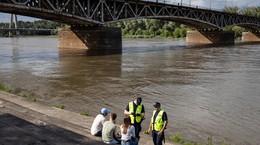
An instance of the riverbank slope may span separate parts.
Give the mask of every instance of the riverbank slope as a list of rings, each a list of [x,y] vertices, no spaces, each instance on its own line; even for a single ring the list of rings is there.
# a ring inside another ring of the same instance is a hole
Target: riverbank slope
[[[79,114],[72,112],[48,106],[35,102],[26,99],[15,95],[0,91],[0,145],[66,145],[84,144],[91,145],[102,145],[104,144],[99,137],[95,137],[90,134],[90,128],[94,119],[93,117],[87,116],[83,116]],[[141,133],[140,145],[153,145],[151,136]],[[171,142],[166,142],[165,145],[177,145]]]

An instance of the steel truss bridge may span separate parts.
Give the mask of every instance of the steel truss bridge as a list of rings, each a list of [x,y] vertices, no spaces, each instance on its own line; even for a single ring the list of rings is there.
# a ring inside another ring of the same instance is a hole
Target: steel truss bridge
[[[260,32],[260,18],[258,17],[247,16],[216,11],[191,7],[147,1],[131,0],[0,0],[0,11],[3,12],[11,13],[45,19],[62,23],[74,26],[92,26],[97,25],[101,26],[113,22],[137,19],[159,19],[172,21],[190,26],[199,29],[222,29],[229,26],[240,26],[250,30]]]

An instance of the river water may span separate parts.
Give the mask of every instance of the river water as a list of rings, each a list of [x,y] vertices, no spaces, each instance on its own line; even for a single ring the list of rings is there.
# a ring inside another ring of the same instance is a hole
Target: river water
[[[168,128],[166,132],[167,136],[171,136],[177,133],[181,133],[185,140],[195,141],[206,144],[208,136],[212,136],[213,140],[216,144],[226,143],[246,145],[247,144],[255,145],[260,144],[260,50],[260,44],[238,44],[230,46],[220,47],[187,47],[184,40],[154,39],[137,39],[123,40],[123,55],[94,56],[84,56],[79,53],[75,52],[66,53],[62,50],[57,48],[57,38],[35,37],[27,37],[23,38],[0,38],[0,81],[18,90],[25,90],[30,92],[34,92],[38,96],[37,101],[51,106],[59,104],[64,104],[67,110],[78,112],[87,111],[91,116],[95,116],[102,107],[107,107],[118,114],[118,122],[122,123],[123,112],[129,101],[133,101],[138,96],[143,97],[143,101],[146,111],[146,119],[143,124],[146,130],[153,110],[152,104],[155,100],[161,102],[162,108],[167,112],[169,120]]]

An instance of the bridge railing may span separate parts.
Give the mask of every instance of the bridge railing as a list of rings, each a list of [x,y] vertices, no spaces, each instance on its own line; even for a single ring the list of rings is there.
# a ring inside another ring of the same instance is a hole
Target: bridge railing
[[[204,9],[208,10],[212,10],[216,11],[223,12],[223,9],[219,9],[207,7],[205,7],[197,5],[189,4],[181,2],[174,2],[167,0],[143,0],[141,1],[154,2],[163,3],[168,4],[182,6],[196,8]]]

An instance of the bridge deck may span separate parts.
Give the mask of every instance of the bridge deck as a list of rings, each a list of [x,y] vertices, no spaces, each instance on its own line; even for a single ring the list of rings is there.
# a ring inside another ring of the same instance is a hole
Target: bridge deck
[[[226,27],[237,25],[251,30],[258,31],[260,30],[260,18],[258,17],[247,16],[211,10],[171,4],[159,3],[148,1],[124,0],[81,0],[73,1],[69,0],[65,2],[62,0],[37,0],[39,1],[31,0],[2,0],[0,3],[0,11],[5,12],[19,14],[34,17],[46,19],[75,26],[91,26],[95,25],[100,26],[113,22],[137,19],[160,19],[177,22],[183,24],[199,29],[209,28],[210,29],[222,29]]]

